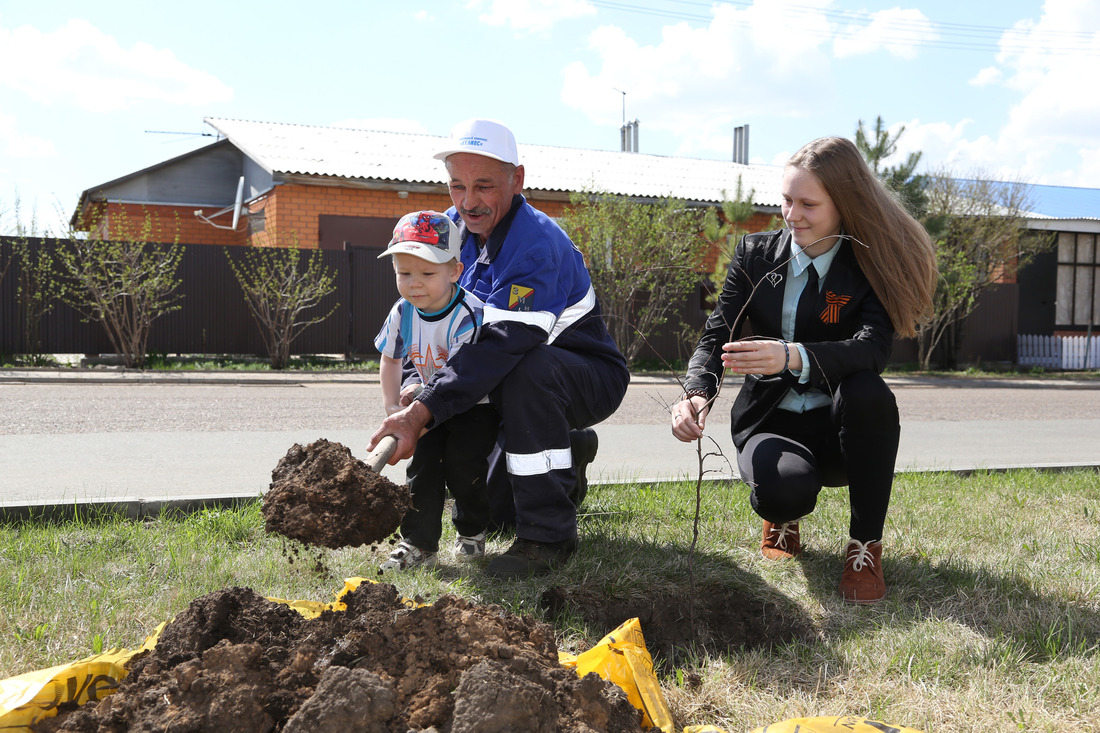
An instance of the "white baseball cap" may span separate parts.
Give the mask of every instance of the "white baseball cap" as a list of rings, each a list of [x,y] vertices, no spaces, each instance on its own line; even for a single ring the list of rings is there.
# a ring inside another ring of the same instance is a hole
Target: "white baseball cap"
[[[400,219],[393,231],[393,236],[385,251],[378,258],[399,254],[408,254],[435,263],[444,263],[460,257],[461,244],[458,229],[454,222],[444,214],[434,211],[420,211],[407,214]]]
[[[449,156],[456,153],[470,153],[485,156],[517,166],[520,164],[516,142],[512,132],[502,123],[493,120],[473,118],[460,123],[452,128],[447,148],[433,155],[435,159],[444,160]]]

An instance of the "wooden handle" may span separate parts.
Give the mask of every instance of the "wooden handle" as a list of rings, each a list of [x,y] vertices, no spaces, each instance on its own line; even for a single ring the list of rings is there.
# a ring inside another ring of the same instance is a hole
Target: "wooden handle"
[[[397,444],[397,440],[395,436],[390,435],[383,438],[381,440],[365,461],[366,464],[370,470],[376,473],[380,471],[383,466],[386,465],[396,448]]]

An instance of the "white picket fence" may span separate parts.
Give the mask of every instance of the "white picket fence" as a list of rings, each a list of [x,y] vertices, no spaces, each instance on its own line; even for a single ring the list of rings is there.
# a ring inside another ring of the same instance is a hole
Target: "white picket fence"
[[[1082,336],[1058,336],[1022,335],[1018,336],[1018,363],[1022,366],[1036,366],[1055,369],[1069,370],[1100,369],[1100,333],[1090,337]]]

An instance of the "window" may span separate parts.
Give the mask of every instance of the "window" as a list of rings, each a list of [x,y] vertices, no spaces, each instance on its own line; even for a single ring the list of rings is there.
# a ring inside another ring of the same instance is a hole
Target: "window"
[[[1060,327],[1077,327],[1086,328],[1090,323],[1094,326],[1100,325],[1100,250],[1097,244],[1097,234],[1062,232],[1058,236],[1058,254],[1056,324]]]

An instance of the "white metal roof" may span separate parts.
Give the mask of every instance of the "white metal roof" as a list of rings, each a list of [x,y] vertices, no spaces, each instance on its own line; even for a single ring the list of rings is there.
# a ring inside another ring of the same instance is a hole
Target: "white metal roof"
[[[775,166],[737,164],[732,162],[537,145],[520,143],[517,148],[526,172],[525,185],[529,190],[567,192],[588,190],[644,198],[674,197],[693,202],[717,202],[735,195],[740,177],[744,196],[752,189],[754,205],[779,207],[782,168]],[[226,119],[207,117],[206,122],[273,175],[310,175],[386,181],[446,184],[444,165],[431,157],[446,144],[446,138],[427,135]]]

